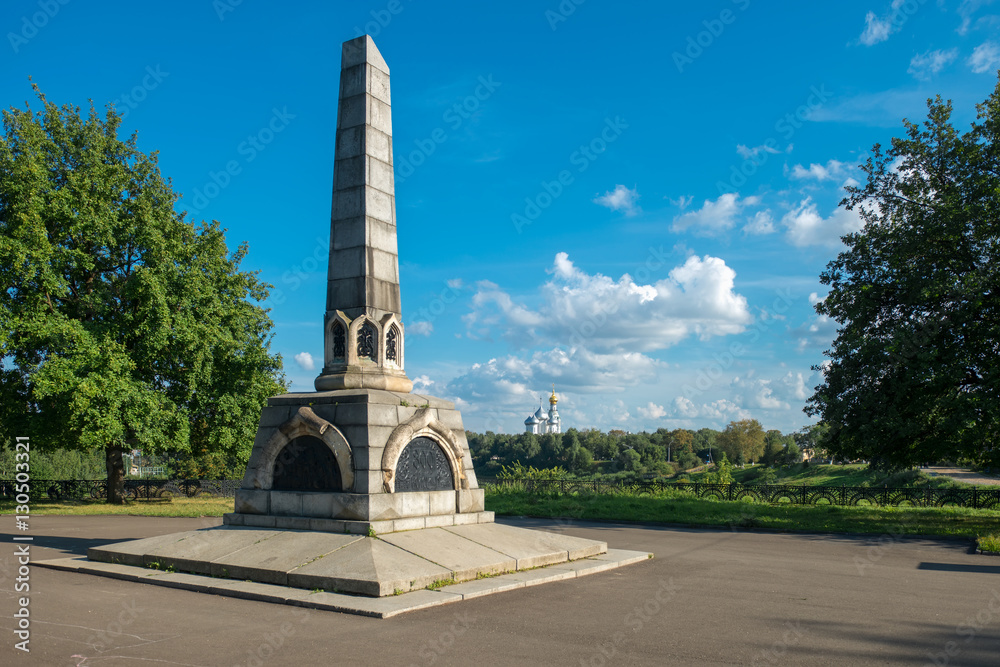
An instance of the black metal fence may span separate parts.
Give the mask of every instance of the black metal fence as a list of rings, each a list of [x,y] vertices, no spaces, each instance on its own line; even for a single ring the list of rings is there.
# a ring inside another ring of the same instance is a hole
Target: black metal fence
[[[585,480],[479,479],[480,486],[489,490],[516,490],[534,493],[641,494],[673,491],[699,498],[732,501],[751,500],[759,502],[816,505],[826,504],[847,506],[858,505],[938,507],[948,506],[1000,510],[1000,488],[912,488],[763,485],[686,483],[673,483],[654,480],[639,480],[630,482]],[[125,496],[131,499],[212,496],[233,498],[242,480],[125,480]],[[31,499],[76,500],[105,498],[107,494],[107,480],[31,480]],[[0,480],[0,499],[14,499],[16,484],[14,480]]]
[[[673,483],[651,480],[626,482],[522,479],[508,480],[480,479],[480,486],[497,491],[515,490],[538,493],[640,494],[674,491],[705,499],[736,501],[750,500],[774,504],[783,503],[810,505],[826,504],[847,506],[858,505],[938,507],[948,506],[1000,510],[1000,488],[901,488],[875,487],[763,485],[689,483]]]
[[[233,497],[243,480],[124,480],[125,496],[130,499],[148,499],[174,497],[189,497],[208,496]],[[32,499],[71,500],[107,498],[107,480],[30,480],[30,495]],[[16,482],[12,480],[0,480],[0,499],[11,499],[15,497]]]

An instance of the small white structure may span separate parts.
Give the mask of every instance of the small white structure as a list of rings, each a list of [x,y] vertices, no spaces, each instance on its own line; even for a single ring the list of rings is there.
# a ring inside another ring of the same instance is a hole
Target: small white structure
[[[558,400],[553,386],[553,390],[549,399],[550,407],[548,414],[544,414],[541,404],[536,412],[524,421],[526,432],[536,434],[561,433],[561,422],[557,407]]]

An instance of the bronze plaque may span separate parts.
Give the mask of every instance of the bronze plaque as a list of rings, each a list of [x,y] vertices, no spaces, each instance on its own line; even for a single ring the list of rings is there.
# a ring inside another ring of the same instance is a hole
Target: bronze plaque
[[[426,437],[417,437],[405,446],[397,462],[395,477],[395,492],[455,490],[454,481],[450,464],[445,454],[436,442]]]

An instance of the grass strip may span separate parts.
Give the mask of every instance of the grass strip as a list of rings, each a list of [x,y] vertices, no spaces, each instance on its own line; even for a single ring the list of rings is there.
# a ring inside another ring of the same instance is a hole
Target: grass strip
[[[786,531],[941,536],[973,539],[996,532],[1000,519],[999,511],[948,507],[943,508],[770,504],[752,502],[718,501],[665,494],[658,497],[646,495],[574,494],[540,494],[516,492],[487,492],[486,507],[499,515],[665,523],[704,527],[739,527]]]
[[[977,539],[982,551],[1000,552],[1000,512],[951,507],[938,508],[771,504],[706,500],[675,492],[656,494],[544,494],[515,491],[490,491],[486,495],[486,508],[499,515],[665,523],[702,527],[753,528],[792,532],[798,531],[811,532],[920,535]],[[233,510],[233,498],[202,497],[131,501],[121,506],[109,505],[99,500],[67,501],[36,501],[31,504],[32,515],[117,515],[183,517],[219,517]],[[14,501],[0,501],[0,514],[13,514]]]
[[[977,546],[979,550],[985,553],[991,553],[1000,554],[1000,533],[994,533],[989,535],[978,537],[977,542]]]
[[[61,501],[39,500],[32,501],[30,505],[31,515],[119,515],[181,517],[221,516],[226,513],[232,512],[234,508],[234,498],[206,496],[193,498],[182,497],[170,499],[133,500],[121,505],[111,505],[102,500],[69,500]],[[0,501],[0,514],[14,514],[15,505],[13,500]]]

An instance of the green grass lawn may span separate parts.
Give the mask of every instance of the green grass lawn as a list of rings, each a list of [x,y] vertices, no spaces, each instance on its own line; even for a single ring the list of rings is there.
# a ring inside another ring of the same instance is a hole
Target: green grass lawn
[[[866,464],[837,465],[817,464],[798,464],[787,468],[774,468],[777,478],[773,483],[778,484],[801,486],[875,486],[933,488],[967,488],[973,485],[943,477],[933,477],[918,469],[892,474],[881,473],[870,470]],[[757,465],[733,469],[734,482],[746,484],[761,483],[755,478],[765,467]],[[702,481],[705,472],[689,474],[692,482]]]
[[[674,491],[652,494],[546,494],[486,491],[486,508],[500,515],[646,522],[708,527],[756,528],[783,531],[921,535],[980,539],[983,550],[1000,550],[1000,511],[947,508],[810,506],[705,500]],[[138,500],[119,506],[108,505],[100,501],[38,501],[31,504],[32,515],[118,515],[192,517],[219,517],[233,510],[233,498],[182,498],[160,500]],[[10,501],[0,501],[0,513],[13,514],[14,504]]]
[[[487,492],[486,507],[500,515],[519,515],[541,517],[669,523],[690,526],[759,528],[782,531],[925,535],[974,539],[995,532],[1000,524],[1000,512],[949,507],[936,508],[770,504],[705,500],[669,491],[661,494],[624,495],[598,494],[530,494],[523,492]]]
[[[234,498],[207,497],[142,500],[130,501],[123,505],[109,505],[102,500],[62,501],[51,501],[45,500],[33,501],[30,506],[32,515],[123,515],[185,517],[218,516],[234,511]],[[0,514],[12,514],[14,510],[14,501],[0,501]]]

